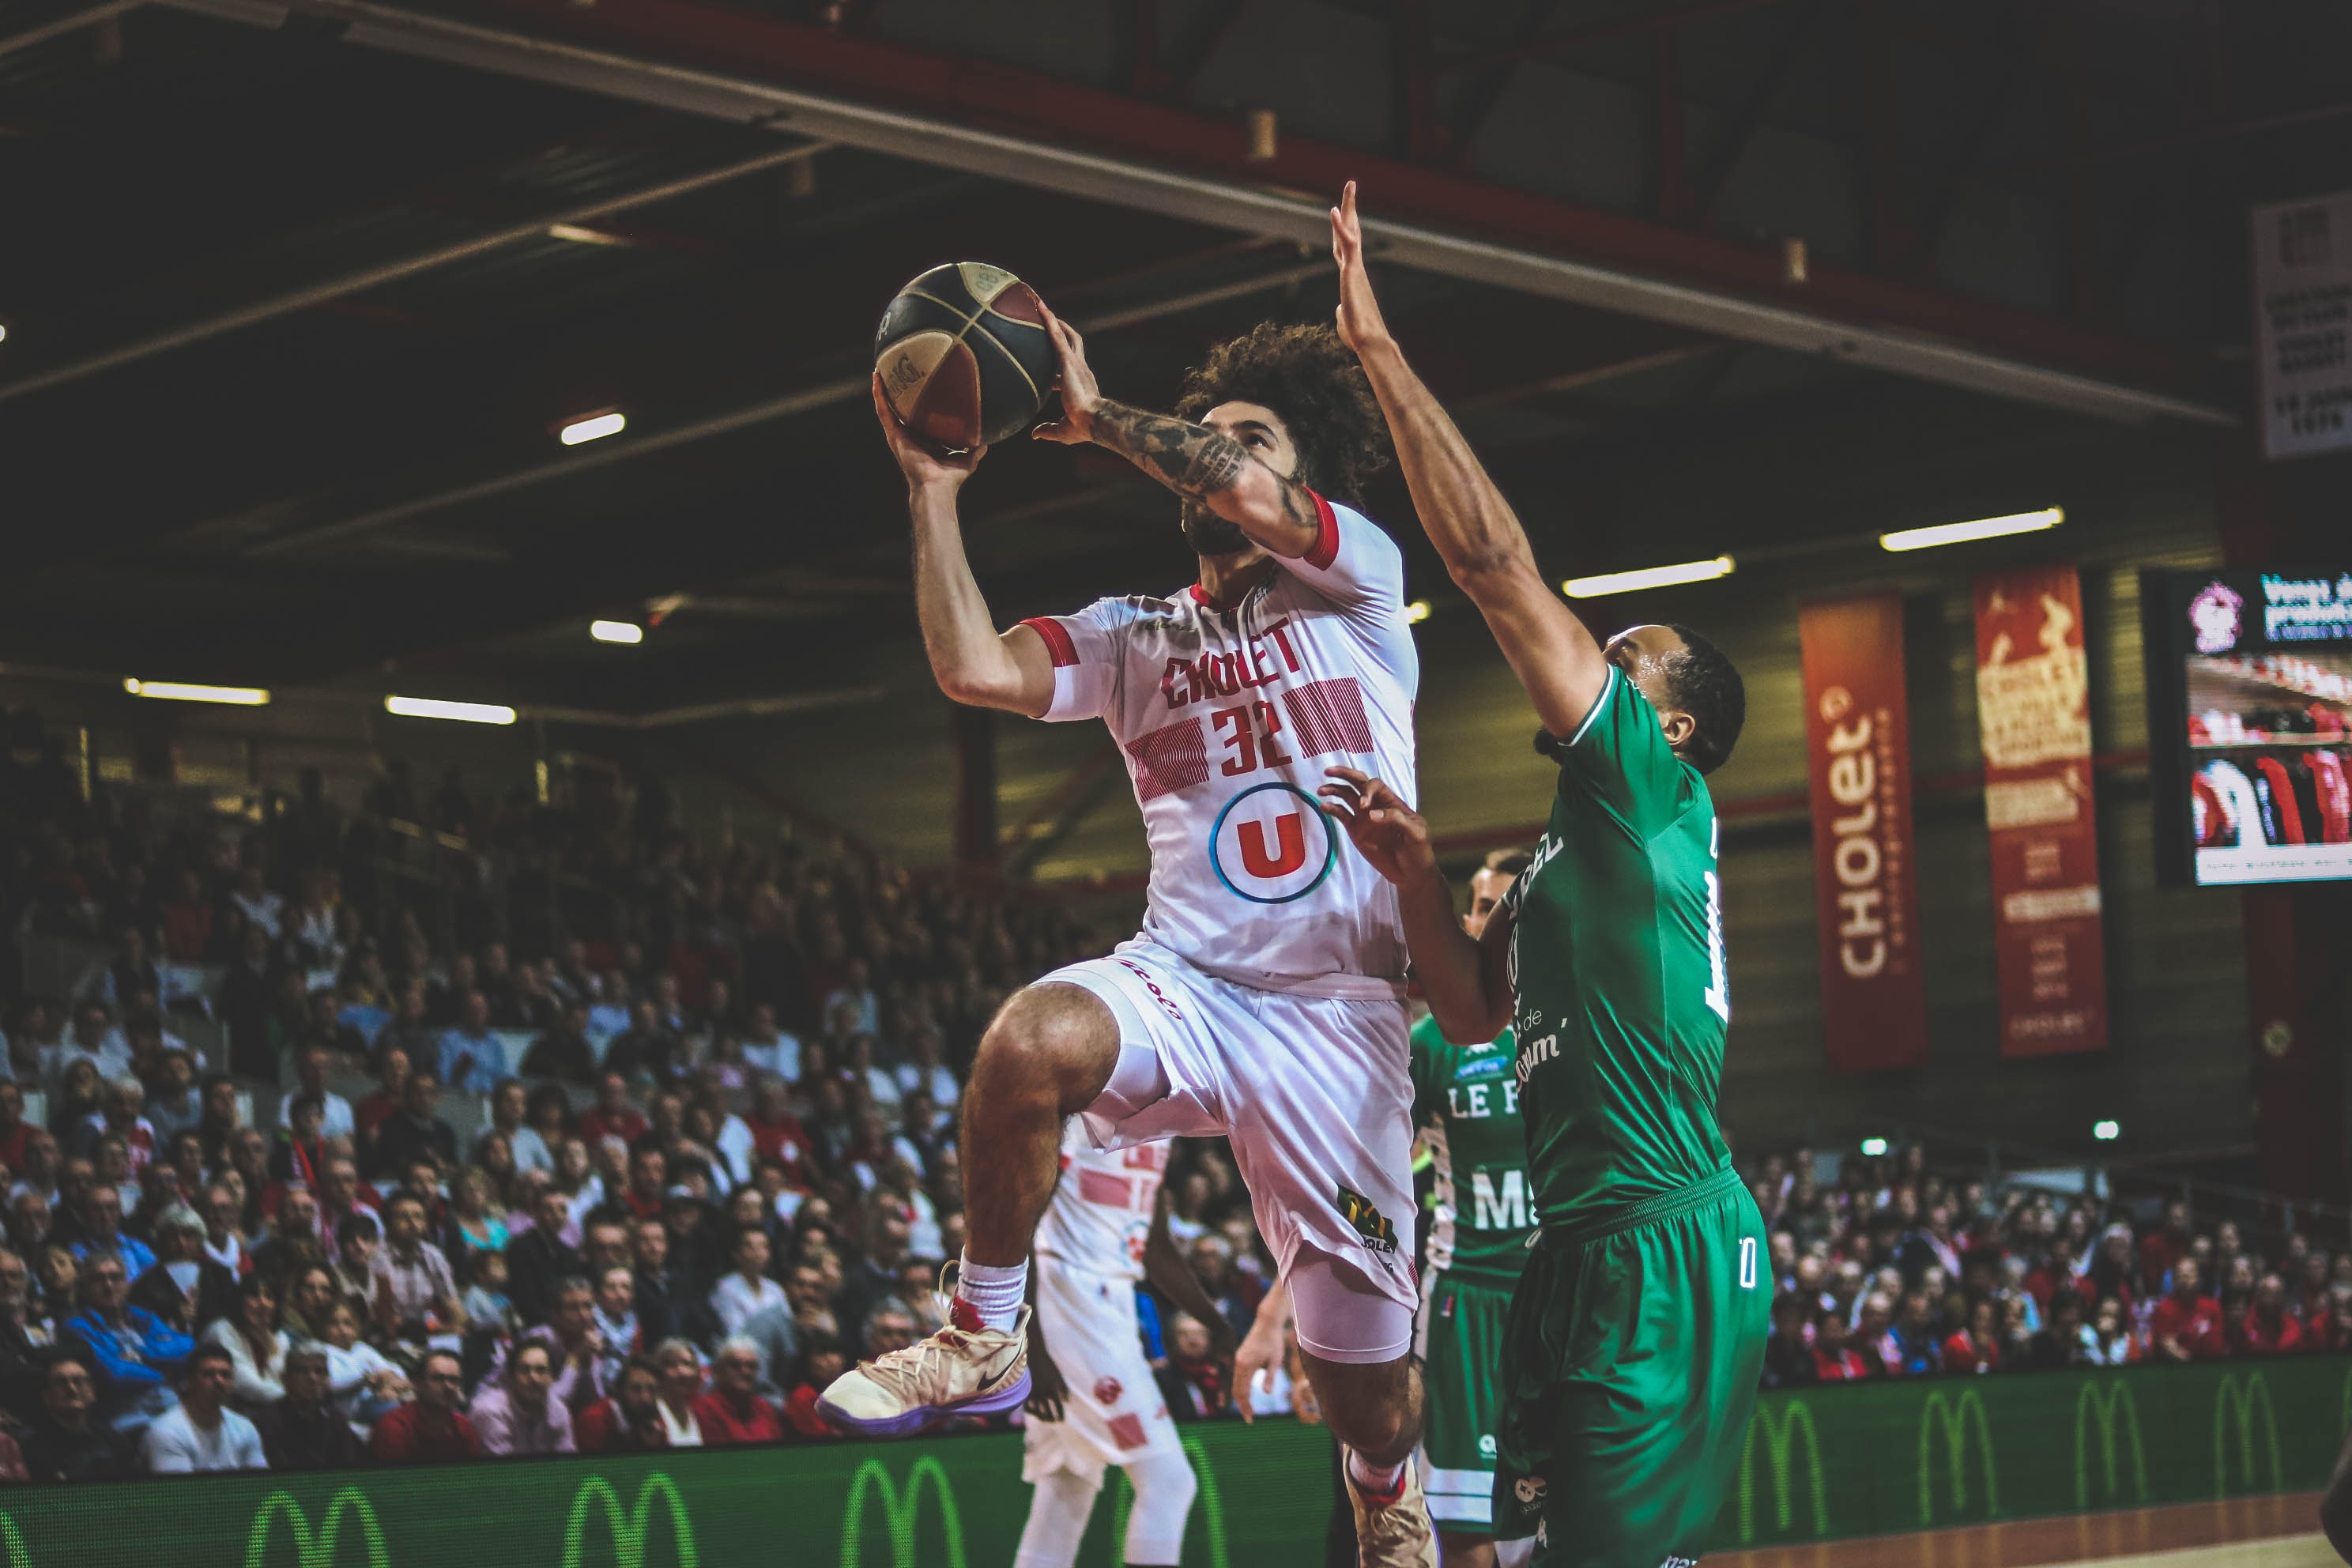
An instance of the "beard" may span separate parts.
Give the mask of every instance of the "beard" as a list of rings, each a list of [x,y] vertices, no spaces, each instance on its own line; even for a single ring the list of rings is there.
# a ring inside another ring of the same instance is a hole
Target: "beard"
[[[1188,545],[1200,556],[1221,556],[1239,553],[1252,547],[1252,542],[1238,525],[1219,516],[1204,506],[1187,501],[1181,506],[1180,526]]]

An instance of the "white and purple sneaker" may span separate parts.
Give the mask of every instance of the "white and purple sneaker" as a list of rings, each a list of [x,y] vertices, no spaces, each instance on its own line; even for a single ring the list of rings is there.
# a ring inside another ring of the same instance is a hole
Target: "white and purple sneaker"
[[[1024,1305],[1011,1331],[983,1328],[967,1305],[957,1301],[953,1321],[925,1340],[858,1365],[835,1381],[818,1400],[818,1412],[836,1429],[854,1436],[881,1439],[908,1436],[955,1416],[1000,1413],[1023,1405],[1030,1393],[1026,1328],[1032,1309]]]

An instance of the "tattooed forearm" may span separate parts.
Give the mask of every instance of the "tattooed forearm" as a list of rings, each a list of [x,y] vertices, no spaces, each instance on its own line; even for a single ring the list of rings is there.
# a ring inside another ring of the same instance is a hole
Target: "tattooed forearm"
[[[1187,421],[1106,401],[1092,414],[1093,437],[1097,443],[1121,454],[1158,481],[1188,500],[1200,500],[1233,486],[1253,460],[1247,451],[1232,438]]]

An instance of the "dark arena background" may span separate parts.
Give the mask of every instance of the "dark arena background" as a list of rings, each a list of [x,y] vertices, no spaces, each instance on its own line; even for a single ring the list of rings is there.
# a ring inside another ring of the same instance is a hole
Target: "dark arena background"
[[[983,1027],[1013,991],[1135,931],[1150,864],[1126,755],[1097,724],[1042,725],[942,697],[917,626],[903,481],[873,423],[874,325],[906,280],[948,261],[1005,268],[1077,329],[1108,395],[1164,410],[1211,346],[1262,322],[1328,323],[1339,298],[1326,208],[1359,181],[1372,276],[1395,335],[1519,512],[1545,576],[1598,634],[1647,620],[1702,628],[1745,676],[1746,734],[1714,776],[1731,1016],[1718,1114],[1771,1236],[1766,1384],[1709,1559],[1781,1568],[2136,1561],[2236,1568],[2332,1563],[2318,1504],[2352,1424],[2352,10],[2315,0],[0,0],[0,1568],[1005,1567],[1031,1508],[1017,1412],[883,1445],[840,1439],[815,1409],[832,1375],[940,1326],[932,1282],[964,1235],[960,1098]],[[1356,500],[1401,545],[1419,661],[1419,803],[1454,880],[1542,833],[1557,784],[1527,699],[1389,468]],[[1181,1561],[1203,1568],[1353,1563],[1329,1440],[1297,1360],[1243,1400],[1165,1299],[1140,1289],[1143,1342],[1198,1481]],[[1193,580],[1172,498],[1111,452],[1012,439],[962,492],[966,547],[996,626]],[[1275,1266],[1223,1141],[1179,1140],[1166,1173],[1170,1232],[1234,1334],[1249,1330]],[[152,1476],[146,1431],[199,1344],[225,1348],[269,1468]],[[551,1454],[512,1424],[509,1372],[543,1349],[571,1428]],[[673,1447],[616,1445],[608,1410],[639,1355]],[[1077,1561],[1117,1565],[1133,1489],[1111,1476]],[[324,1348],[327,1420],[296,1434],[286,1355]],[[469,1453],[426,1436],[418,1402],[500,1417]],[[389,1264],[382,1226],[415,1206],[431,1261]],[[404,1318],[394,1296],[440,1268],[458,1310]]]

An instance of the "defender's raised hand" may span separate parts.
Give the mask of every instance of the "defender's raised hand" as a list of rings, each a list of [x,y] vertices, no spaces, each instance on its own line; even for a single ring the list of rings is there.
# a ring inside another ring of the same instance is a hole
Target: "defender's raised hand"
[[[1390,335],[1379,308],[1365,263],[1360,224],[1357,213],[1357,184],[1351,180],[1344,186],[1341,204],[1330,210],[1333,254],[1339,271],[1339,301],[1337,311],[1337,331],[1345,343],[1360,355],[1370,348],[1389,342]]]
[[[1091,440],[1093,416],[1103,401],[1096,377],[1086,360],[1082,336],[1040,301],[1048,334],[1054,343],[1061,370],[1055,387],[1060,395],[1063,412],[1060,419],[1043,421],[1033,429],[1034,438],[1068,445],[1085,444]]]
[[[1339,820],[1359,851],[1387,881],[1401,885],[1429,875],[1437,866],[1425,821],[1383,781],[1349,766],[1328,767],[1326,783],[1318,792],[1330,813]]]

